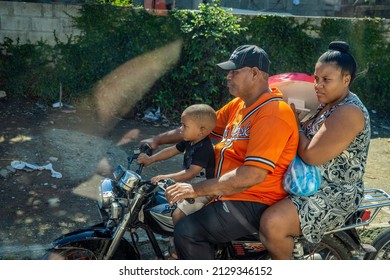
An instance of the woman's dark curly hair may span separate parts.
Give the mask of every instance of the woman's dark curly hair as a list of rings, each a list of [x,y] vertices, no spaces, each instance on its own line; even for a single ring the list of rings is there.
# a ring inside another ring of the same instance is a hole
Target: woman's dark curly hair
[[[353,56],[349,52],[349,46],[347,42],[341,41],[332,41],[329,45],[328,50],[319,57],[318,62],[325,63],[334,63],[340,67],[342,74],[348,74],[352,77],[349,84],[350,86],[356,76],[357,64]]]

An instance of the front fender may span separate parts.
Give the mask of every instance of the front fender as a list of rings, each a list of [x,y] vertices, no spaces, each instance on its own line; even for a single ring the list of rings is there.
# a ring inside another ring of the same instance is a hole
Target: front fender
[[[105,228],[103,224],[99,224],[94,226],[74,231],[64,235],[54,240],[52,244],[54,246],[49,250],[59,250],[63,249],[66,250],[70,248],[84,248],[94,252],[95,255],[102,257],[107,252],[102,252],[102,250],[107,250],[109,245],[112,240],[112,236],[110,231]],[[134,259],[140,259],[140,256],[137,250],[124,238],[122,238],[119,245],[112,258],[117,260]]]
[[[56,248],[60,247],[69,246],[73,244],[74,243],[85,242],[89,240],[107,240],[111,239],[111,232],[105,228],[104,224],[99,224],[91,227],[80,229],[77,230],[66,234],[58,238],[53,241],[53,246]]]

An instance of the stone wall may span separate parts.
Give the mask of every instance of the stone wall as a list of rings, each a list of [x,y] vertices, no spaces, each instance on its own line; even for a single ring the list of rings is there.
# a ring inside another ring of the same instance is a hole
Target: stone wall
[[[62,41],[66,41],[66,35],[75,34],[75,35],[79,33],[72,25],[72,21],[69,15],[73,16],[77,15],[80,6],[67,4],[55,3],[37,3],[15,2],[0,1],[0,42],[3,42],[5,37],[8,37],[14,40],[19,38],[21,43],[39,41],[41,38],[51,44],[54,44],[54,32],[56,32],[56,36]]]

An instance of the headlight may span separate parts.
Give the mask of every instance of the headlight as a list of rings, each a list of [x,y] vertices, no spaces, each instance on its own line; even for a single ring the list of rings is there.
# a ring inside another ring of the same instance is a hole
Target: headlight
[[[98,204],[101,209],[105,209],[109,207],[110,207],[110,201],[111,199],[114,195],[113,191],[113,187],[112,183],[113,183],[111,179],[105,178],[101,183],[98,193]]]
[[[140,175],[132,171],[125,171],[125,172],[119,181],[119,186],[123,189],[127,191],[131,191],[139,182],[141,179]]]

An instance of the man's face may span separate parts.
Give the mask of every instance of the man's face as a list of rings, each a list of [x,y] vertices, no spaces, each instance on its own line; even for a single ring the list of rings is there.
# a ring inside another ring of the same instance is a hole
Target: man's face
[[[252,77],[253,77],[252,68],[248,67],[244,67],[236,70],[232,70],[227,73],[227,86],[230,93],[231,94],[236,97],[242,97],[242,96],[247,94],[248,88],[251,84],[253,82]]]

